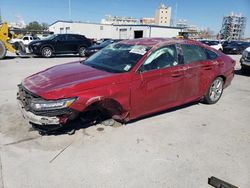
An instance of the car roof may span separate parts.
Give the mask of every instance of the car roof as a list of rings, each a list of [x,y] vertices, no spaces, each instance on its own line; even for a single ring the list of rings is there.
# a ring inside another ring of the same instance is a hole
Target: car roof
[[[142,38],[138,39],[124,40],[119,43],[122,43],[132,45],[140,45],[150,47],[165,45],[170,44],[176,43],[185,44],[194,44],[199,45],[203,44],[199,42],[198,41],[186,39],[168,38]]]

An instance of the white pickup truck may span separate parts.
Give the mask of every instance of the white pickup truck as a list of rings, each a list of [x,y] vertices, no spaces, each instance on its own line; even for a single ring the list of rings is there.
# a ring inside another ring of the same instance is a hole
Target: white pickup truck
[[[29,36],[25,36],[21,39],[12,39],[10,42],[10,43],[21,42],[26,46],[30,44],[29,43],[35,40],[41,40],[37,37]]]

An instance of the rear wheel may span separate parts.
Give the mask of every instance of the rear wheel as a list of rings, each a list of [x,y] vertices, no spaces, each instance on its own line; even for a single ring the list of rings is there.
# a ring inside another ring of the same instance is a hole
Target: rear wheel
[[[52,57],[53,53],[51,48],[49,47],[46,47],[42,48],[42,49],[41,53],[43,57],[48,58]]]
[[[3,42],[1,40],[0,42],[0,59],[1,59],[5,58],[7,51],[5,46]]]
[[[204,102],[208,104],[214,104],[219,101],[220,98],[223,92],[224,81],[223,80],[221,77],[217,77],[211,84],[205,96],[204,97]]]
[[[80,57],[84,57],[85,55],[85,47],[80,47],[78,52]]]

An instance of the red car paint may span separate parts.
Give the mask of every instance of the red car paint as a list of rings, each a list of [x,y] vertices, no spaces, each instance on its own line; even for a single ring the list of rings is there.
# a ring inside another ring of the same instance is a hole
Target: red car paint
[[[216,50],[196,41],[179,39],[171,39],[154,38],[150,39],[145,39],[127,40],[119,43],[138,45],[143,45],[151,48],[138,62],[129,72],[121,73],[111,73],[99,70],[76,62],[55,66],[31,76],[23,80],[22,85],[29,91],[46,100],[52,100],[75,97],[79,98],[69,107],[75,111],[80,112],[85,111],[89,106],[97,102],[101,102],[103,106],[111,111],[114,119],[126,121],[186,103],[200,99],[204,96],[213,80],[219,76],[223,77],[225,81],[224,87],[229,86],[233,78],[235,62],[231,58]],[[155,50],[169,44],[194,44],[210,50],[219,54],[218,58],[213,61],[209,60],[180,65],[139,73],[137,71],[140,66],[149,55]]]

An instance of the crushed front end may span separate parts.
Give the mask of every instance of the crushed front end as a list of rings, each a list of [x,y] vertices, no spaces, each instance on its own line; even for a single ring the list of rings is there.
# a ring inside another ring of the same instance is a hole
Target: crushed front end
[[[24,118],[26,119],[32,124],[43,126],[50,125],[62,125],[67,123],[67,121],[75,119],[78,113],[69,108],[69,106],[77,99],[75,98],[64,99],[54,100],[45,100],[39,96],[33,93],[28,90],[21,84],[19,85],[18,86],[18,91],[17,95],[18,105],[22,113]]]

